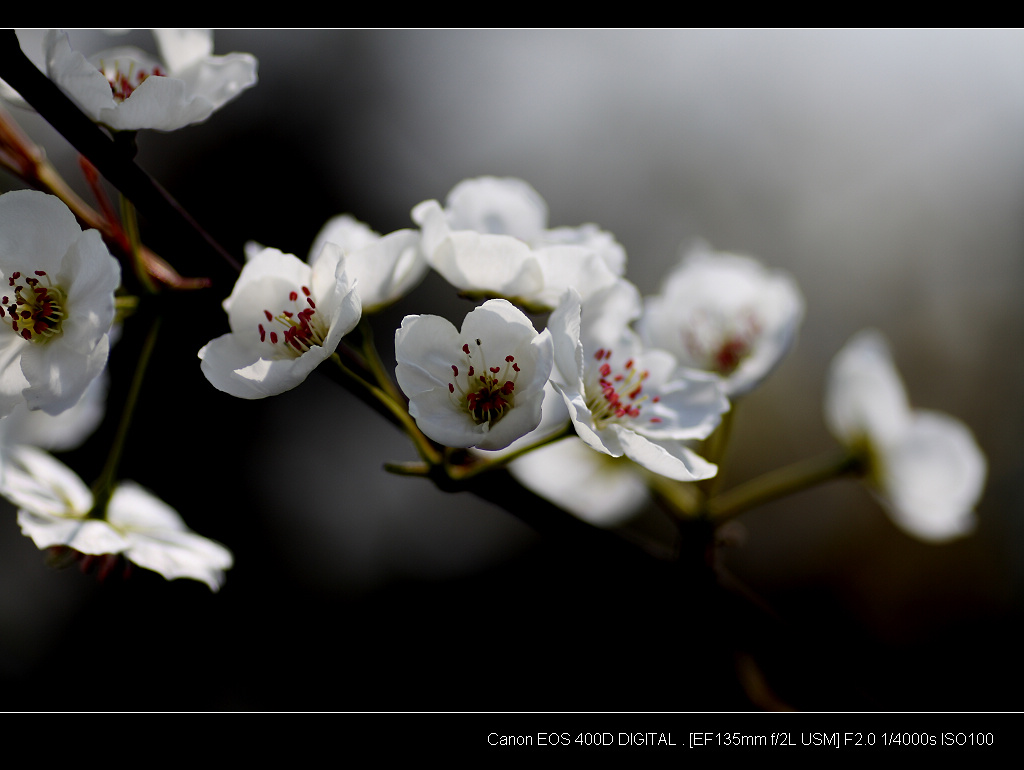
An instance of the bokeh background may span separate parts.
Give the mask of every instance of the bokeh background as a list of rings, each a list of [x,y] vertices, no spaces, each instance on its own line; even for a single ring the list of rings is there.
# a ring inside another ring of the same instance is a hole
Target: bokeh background
[[[745,514],[731,528],[723,562],[747,591],[710,612],[679,591],[594,563],[563,544],[549,543],[503,510],[382,471],[383,461],[413,459],[413,450],[393,428],[322,375],[275,399],[244,403],[213,390],[201,375],[194,352],[228,327],[219,305],[234,281],[231,270],[143,223],[145,240],[184,273],[211,276],[216,288],[180,299],[164,328],[122,472],[158,492],[198,531],[230,546],[237,559],[222,592],[137,571],[126,582],[49,569],[4,503],[0,540],[0,708],[7,710],[738,710],[771,707],[811,710],[1015,711],[1023,677],[1018,634],[1024,584],[1024,411],[1024,31],[695,30],[619,31],[222,30],[216,34],[216,52],[249,51],[260,60],[260,83],[201,126],[140,136],[138,161],[235,255],[249,239],[303,256],[328,217],[348,211],[382,233],[408,226],[415,203],[444,196],[460,179],[486,174],[524,178],[548,201],[551,226],[597,222],[626,246],[629,279],[652,294],[687,244],[698,238],[791,272],[804,292],[808,310],[797,345],[774,375],[739,409],[724,478],[732,483],[833,447],[820,412],[830,357],[858,330],[872,325],[887,334],[914,405],[953,413],[971,426],[990,463],[975,535],[941,547],[919,543],[897,529],[860,484],[841,480]],[[458,321],[472,307],[433,275],[374,324],[386,357],[392,332],[406,313],[439,313]],[[74,151],[35,115],[15,116],[84,194]],[[109,425],[68,460],[85,476],[104,461]],[[152,48],[147,32],[113,40],[81,31],[71,41],[87,52],[127,41]],[[134,333],[130,323],[110,362],[116,378],[129,376]],[[653,510],[632,526],[659,533],[665,526]],[[20,185],[0,171],[3,190]]]

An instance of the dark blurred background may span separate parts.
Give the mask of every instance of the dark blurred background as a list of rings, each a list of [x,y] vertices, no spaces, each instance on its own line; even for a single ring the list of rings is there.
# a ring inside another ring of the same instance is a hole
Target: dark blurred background
[[[804,292],[808,310],[797,345],[775,374],[738,409],[725,480],[732,483],[833,447],[820,413],[829,360],[854,332],[871,325],[887,334],[914,406],[947,411],[969,424],[989,459],[989,476],[975,536],[942,547],[916,542],[895,527],[860,484],[840,480],[745,514],[730,529],[724,564],[744,589],[710,596],[606,564],[540,536],[503,510],[382,471],[382,463],[416,456],[401,434],[321,374],[279,398],[247,403],[216,392],[201,375],[195,352],[228,328],[219,304],[235,280],[230,268],[142,221],[145,241],[186,274],[211,276],[216,288],[180,298],[165,324],[123,465],[123,474],[155,490],[198,532],[229,545],[237,560],[221,592],[139,571],[127,582],[49,569],[8,506],[0,535],[0,708],[7,710],[740,710],[775,706],[809,710],[1015,710],[1022,677],[1017,629],[1022,610],[1024,379],[1024,32],[895,30],[463,31],[223,30],[215,35],[216,52],[247,51],[258,57],[260,82],[201,126],[140,136],[138,161],[238,258],[247,239],[303,256],[328,217],[347,211],[383,233],[411,225],[410,208],[471,176],[523,177],[548,201],[552,227],[594,221],[617,236],[629,255],[627,277],[653,294],[685,245],[697,237],[791,272]],[[383,353],[405,313],[439,313],[457,321],[472,307],[431,274],[417,290],[374,321]],[[83,195],[75,154],[37,115],[14,114]],[[67,460],[84,474],[103,463],[109,426]],[[115,377],[127,377],[141,330],[128,327],[110,359]],[[148,33],[113,39],[73,32],[72,43],[87,52],[129,41],[153,50]],[[654,510],[637,527],[665,528]]]

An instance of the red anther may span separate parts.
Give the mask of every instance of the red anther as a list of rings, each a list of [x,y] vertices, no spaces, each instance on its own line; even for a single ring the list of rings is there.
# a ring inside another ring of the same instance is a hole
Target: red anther
[[[463,345],[462,349],[464,353],[468,355],[470,354],[470,350],[468,344],[469,343],[467,343]]]
[[[315,309],[315,307],[316,307],[314,302],[311,298],[307,298],[307,302],[311,308]]]
[[[631,400],[635,400],[642,390],[642,386],[638,386],[638,387],[628,394]]]
[[[500,367],[490,367],[489,370],[492,373],[496,374],[500,371]]]
[[[264,328],[262,324],[259,324],[258,326],[260,334],[260,342],[264,342],[266,337],[266,333]]]
[[[455,389],[453,384],[449,382],[448,387],[450,393],[454,393],[454,391]]]
[[[298,293],[292,290],[289,294],[289,300],[294,301],[298,300]]]
[[[263,310],[265,316],[268,321],[272,321],[273,320],[273,316],[270,312],[270,311],[265,309],[264,312]]]
[[[504,383],[501,389],[502,393],[508,395],[512,393],[514,389],[514,381],[509,380]]]
[[[519,371],[520,373],[520,368],[517,363],[513,363],[513,370],[518,373]]]
[[[596,360],[600,360],[604,357],[605,351],[603,348],[597,350],[594,356]]]
[[[272,331],[271,330],[270,336],[271,342],[275,345],[278,341],[278,336],[276,332]]]
[[[652,399],[653,404],[654,403],[656,403],[660,402],[660,396],[654,396]]]
[[[611,368],[609,364],[605,363],[601,365],[599,370],[602,377],[607,377],[611,372]]]
[[[11,275],[12,280],[20,279],[21,275],[20,271],[16,271]]]
[[[309,297],[311,294],[311,292],[309,288],[305,286],[301,286],[301,290],[305,296]]]
[[[32,332],[26,328],[22,329],[20,333],[23,338],[27,340],[31,340],[32,336]]]
[[[515,361],[514,360],[514,356],[510,355],[506,356],[505,361],[510,363]]]
[[[453,364],[451,367],[455,376],[457,377],[459,373],[457,366]]]
[[[35,272],[34,270],[34,274],[38,276],[45,276],[47,272],[40,270],[36,270]]]
[[[626,370],[627,369],[632,369],[634,365],[634,360],[632,359],[628,359],[625,365]]]
[[[652,423],[661,423],[662,419],[658,417],[654,417],[650,419],[651,424]]]
[[[475,372],[474,366],[470,366],[468,372],[467,376],[469,377],[473,377]]]

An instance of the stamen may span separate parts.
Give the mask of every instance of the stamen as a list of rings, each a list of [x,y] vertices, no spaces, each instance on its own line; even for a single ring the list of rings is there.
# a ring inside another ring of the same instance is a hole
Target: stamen
[[[13,288],[13,301],[10,295],[3,297],[3,304],[7,308],[0,308],[0,318],[9,320],[12,330],[24,339],[31,342],[44,343],[60,335],[65,314],[64,307],[66,298],[62,289],[51,284],[49,277],[45,271],[35,270],[34,275],[39,277],[23,277],[20,271],[13,272],[9,278],[9,286]]]

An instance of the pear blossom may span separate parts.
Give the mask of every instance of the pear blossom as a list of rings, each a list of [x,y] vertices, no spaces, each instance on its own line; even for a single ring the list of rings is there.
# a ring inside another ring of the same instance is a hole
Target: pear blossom
[[[672,354],[644,346],[629,325],[641,313],[641,298],[635,286],[623,280],[582,302],[577,291],[570,289],[548,320],[555,351],[555,368],[552,381],[563,397],[577,434],[589,447],[612,457],[626,456],[652,472],[677,480],[692,481],[712,477],[718,468],[697,455],[684,442],[708,437],[729,407],[716,377],[707,373],[681,369]]]
[[[119,555],[139,566],[159,573],[167,579],[188,578],[204,582],[215,592],[223,584],[225,571],[232,566],[233,558],[228,549],[191,531],[175,510],[136,483],[129,481],[118,483],[101,517],[95,517],[93,494],[75,473],[44,451],[25,445],[9,447],[4,451],[0,492],[18,508],[18,522],[21,529],[40,549],[66,547],[84,555],[115,557]]]
[[[545,387],[551,371],[553,353],[550,334],[546,331],[538,333],[526,315],[506,300],[493,298],[468,313],[459,331],[445,318],[429,315],[407,315],[396,333],[396,375],[401,388],[410,401],[409,412],[425,435],[446,446],[492,450],[502,449],[538,427],[541,421]]]
[[[568,287],[574,287],[583,298],[615,282],[625,270],[625,252],[610,234],[589,223],[577,228],[547,229],[547,208],[543,199],[524,180],[482,177],[463,181],[449,192],[444,209],[437,200],[423,201],[412,210],[412,218],[421,228],[426,259],[449,283],[472,296],[501,296],[534,310],[551,310]]]
[[[230,296],[222,302],[232,331],[211,341],[199,351],[202,372],[217,389],[240,398],[256,399],[279,394],[296,387],[323,361],[333,354],[342,338],[358,324],[361,314],[359,297],[345,270],[345,261],[338,246],[328,243],[313,267],[294,256],[272,248],[264,248],[246,262]]]
[[[75,405],[57,415],[50,415],[40,410],[32,411],[23,403],[17,405],[10,415],[0,420],[0,445],[26,444],[50,451],[67,451],[77,448],[98,428],[105,414],[105,402],[109,385],[109,373],[105,370],[89,384],[83,395]]]
[[[74,406],[106,364],[109,348],[109,332],[115,315],[114,294],[120,282],[120,266],[105,247],[98,230],[82,230],[72,212],[55,196],[25,189],[0,195],[0,417],[8,415],[20,404],[55,415]]]
[[[530,451],[509,463],[508,470],[517,481],[532,491],[587,522],[597,526],[612,527],[624,522],[641,512],[651,501],[646,480],[635,463],[624,457],[616,458],[593,450],[577,437],[571,436]]]
[[[866,479],[893,521],[911,536],[930,542],[944,542],[970,533],[975,525],[974,509],[982,492],[987,471],[987,463],[970,430],[960,421],[943,413],[912,409],[885,340],[878,331],[866,330],[854,336],[834,359],[829,374],[825,404],[825,418],[830,431],[868,464]]]
[[[60,30],[49,30],[44,40],[46,72],[51,79],[80,106],[91,119],[114,130],[155,129],[169,131],[206,120],[211,114],[257,82],[257,61],[251,54],[243,53],[213,56],[213,30],[155,29],[153,33],[160,54],[157,58],[133,46],[121,46],[105,50],[88,57],[72,48],[67,33]]]
[[[646,299],[644,312],[637,329],[647,344],[670,351],[682,365],[715,373],[720,377],[726,394],[732,398],[749,392],[775,368],[792,345],[804,311],[803,299],[793,280],[783,272],[766,268],[752,257],[714,252],[704,243],[689,252],[665,280],[660,294]]]
[[[356,283],[364,314],[374,312],[394,302],[417,285],[429,268],[421,249],[419,232],[411,229],[404,229],[382,236],[348,214],[332,217],[317,235],[309,254],[309,263],[313,265],[327,242],[334,243],[340,247],[345,255],[346,271]]]

